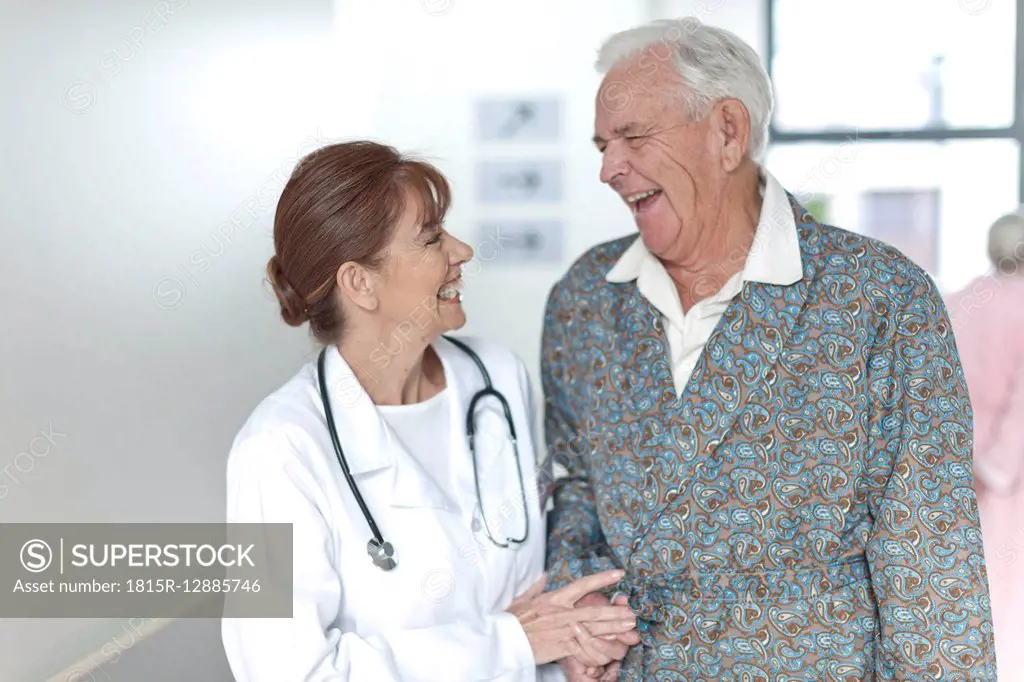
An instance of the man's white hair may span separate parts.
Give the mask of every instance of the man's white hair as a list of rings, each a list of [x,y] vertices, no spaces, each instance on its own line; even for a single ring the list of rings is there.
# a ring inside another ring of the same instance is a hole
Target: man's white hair
[[[1024,205],[1017,210],[1005,215],[996,220],[988,231],[988,253],[991,263],[1001,272],[1008,274],[1013,273],[1024,274],[1024,239]]]
[[[750,117],[750,155],[759,160],[767,145],[768,129],[774,105],[771,83],[758,55],[748,44],[732,32],[703,23],[696,16],[670,20],[658,20],[614,34],[606,40],[599,50],[595,68],[604,75],[622,61],[636,57],[648,50],[653,61],[669,58],[688,89],[683,101],[688,117],[698,119],[705,115],[714,103],[724,98],[735,98],[744,104]]]

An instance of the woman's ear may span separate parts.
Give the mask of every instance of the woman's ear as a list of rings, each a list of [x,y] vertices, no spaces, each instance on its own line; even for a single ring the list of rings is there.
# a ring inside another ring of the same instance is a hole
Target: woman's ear
[[[375,310],[379,304],[377,293],[377,281],[372,272],[359,264],[347,262],[338,269],[336,276],[337,285],[343,296],[362,309],[369,311]]]

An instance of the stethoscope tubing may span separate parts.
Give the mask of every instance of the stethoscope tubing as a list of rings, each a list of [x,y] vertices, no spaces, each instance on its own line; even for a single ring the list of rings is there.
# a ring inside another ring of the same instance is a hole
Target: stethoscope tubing
[[[529,535],[529,516],[515,426],[510,407],[502,393],[493,387],[489,373],[479,356],[462,341],[447,335],[443,337],[468,355],[477,366],[486,385],[471,398],[466,417],[466,427],[467,439],[472,459],[476,492],[481,515],[483,516],[483,505],[474,443],[475,427],[475,411],[478,401],[489,396],[495,397],[501,405],[509,431],[520,487],[525,523],[522,538],[506,538],[505,544],[496,540],[490,530],[487,520],[483,518],[483,525],[490,541],[498,547],[507,548],[511,545],[524,543]],[[347,463],[335,426],[326,383],[325,361],[327,348],[321,351],[318,360],[319,386],[329,432],[338,461],[350,489],[374,537],[368,544],[368,553],[375,564],[385,570],[391,570],[396,564],[392,557],[393,547],[386,542],[356,484]]]

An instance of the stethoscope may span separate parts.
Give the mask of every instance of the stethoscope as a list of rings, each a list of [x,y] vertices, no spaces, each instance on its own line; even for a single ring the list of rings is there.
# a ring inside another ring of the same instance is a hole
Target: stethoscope
[[[514,544],[520,544],[526,541],[529,531],[529,516],[514,423],[508,403],[502,393],[493,387],[489,374],[478,355],[463,342],[448,336],[442,336],[465,352],[476,364],[484,380],[485,387],[474,394],[470,401],[466,419],[467,440],[472,458],[476,493],[484,528],[490,541],[500,548],[507,548]],[[477,402],[490,395],[499,401],[503,409],[515,458],[516,470],[519,478],[524,514],[524,530],[521,538],[507,537],[504,543],[497,541],[491,532],[484,512],[479,480],[474,440],[475,430],[475,409]],[[385,540],[357,487],[348,466],[336,431],[325,379],[326,348],[321,351],[318,362],[319,386],[327,423],[335,453],[350,488],[373,535],[367,545],[367,553],[375,565],[386,572],[396,568],[393,545]]]

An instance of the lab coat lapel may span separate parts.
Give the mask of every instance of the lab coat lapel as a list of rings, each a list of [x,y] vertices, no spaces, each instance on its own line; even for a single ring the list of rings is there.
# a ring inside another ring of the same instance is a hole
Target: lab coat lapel
[[[369,482],[370,477],[389,476],[390,488],[387,492],[387,498],[393,508],[429,508],[452,512],[458,508],[446,492],[406,449],[389,427],[368,394],[358,380],[350,366],[334,345],[327,349],[326,368],[327,386],[338,436],[351,472],[359,486],[362,478]]]
[[[390,443],[391,439],[373,401],[360,383],[349,364],[340,353],[336,346],[332,345],[325,349],[325,383],[338,437],[351,473],[357,476],[393,467],[396,453]],[[317,391],[321,390],[318,377]]]

